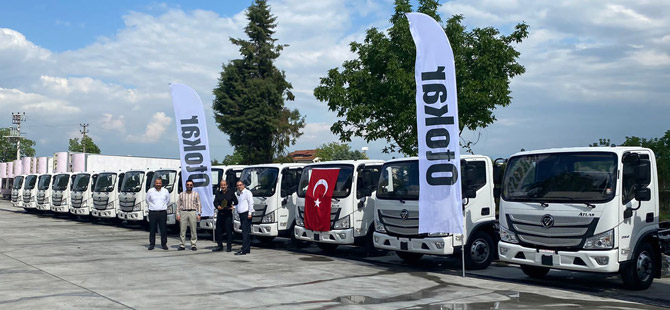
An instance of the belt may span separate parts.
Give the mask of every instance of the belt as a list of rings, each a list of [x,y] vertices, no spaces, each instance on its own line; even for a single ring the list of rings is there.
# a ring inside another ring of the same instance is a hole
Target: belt
[[[193,209],[189,209],[185,210],[183,209],[178,211],[183,212],[194,212],[198,210]]]
[[[167,210],[149,210],[149,212],[167,212]]]

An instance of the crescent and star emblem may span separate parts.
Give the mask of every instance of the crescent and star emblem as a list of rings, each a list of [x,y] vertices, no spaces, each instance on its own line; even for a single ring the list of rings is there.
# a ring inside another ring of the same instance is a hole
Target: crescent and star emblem
[[[312,195],[314,196],[316,189],[321,185],[323,185],[325,188],[324,192],[321,197],[323,197],[328,190],[328,183],[324,180],[326,179],[321,179],[319,180],[318,180],[315,186],[314,186]],[[321,202],[319,198],[318,197],[315,201],[316,208],[317,207],[319,207]]]

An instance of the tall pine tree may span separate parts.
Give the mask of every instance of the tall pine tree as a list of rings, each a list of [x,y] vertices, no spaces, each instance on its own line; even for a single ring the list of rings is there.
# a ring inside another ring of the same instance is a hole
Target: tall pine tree
[[[285,78],[285,73],[274,66],[274,62],[286,45],[276,44],[277,40],[272,37],[276,23],[276,17],[272,15],[266,0],[255,0],[247,10],[246,15],[249,22],[244,30],[250,40],[230,38],[231,42],[239,47],[243,59],[235,59],[224,65],[219,80],[218,87],[213,90],[215,97],[213,104],[215,119],[220,130],[229,135],[229,142],[243,159],[243,164],[270,163],[274,157],[281,156],[289,145],[292,145],[301,134],[300,129],[304,127],[305,121],[297,109],[290,110],[284,106],[284,100],[295,100],[291,92],[292,86]]]

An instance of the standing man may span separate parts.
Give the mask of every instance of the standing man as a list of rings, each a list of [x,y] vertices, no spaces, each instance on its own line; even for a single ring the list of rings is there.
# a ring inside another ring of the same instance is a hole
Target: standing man
[[[197,222],[199,222],[201,218],[201,204],[199,194],[193,191],[194,183],[192,180],[186,180],[186,191],[180,193],[178,197],[176,218],[180,223],[180,245],[178,249],[180,251],[185,250],[185,237],[187,226],[190,226],[191,238],[190,242],[192,252],[197,250],[196,244],[197,242]]]
[[[235,253],[235,255],[245,255],[250,253],[250,235],[252,215],[254,211],[253,206],[254,206],[253,197],[252,193],[247,189],[246,190],[245,185],[242,181],[238,181],[236,184],[238,192],[236,193],[238,202],[236,209],[240,219],[242,232],[243,236],[243,244],[241,250]]]
[[[157,228],[160,228],[161,240],[161,246],[163,250],[168,250],[167,241],[167,206],[170,202],[170,193],[164,188],[162,188],[162,179],[157,178],[154,183],[154,187],[149,190],[146,195],[146,203],[148,204],[149,212],[150,235],[149,238],[150,244],[148,250],[153,250],[155,246],[155,237]]]
[[[216,233],[216,239],[218,246],[211,251],[216,252],[223,251],[223,237],[222,235],[225,229],[227,240],[226,252],[231,252],[233,236],[233,223],[232,214],[234,206],[238,204],[237,198],[233,190],[229,190],[227,181],[223,179],[220,183],[220,187],[215,196],[214,204],[217,208]]]

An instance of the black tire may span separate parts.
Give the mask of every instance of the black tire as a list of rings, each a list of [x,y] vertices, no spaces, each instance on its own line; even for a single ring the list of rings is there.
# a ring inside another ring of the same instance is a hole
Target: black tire
[[[473,270],[477,270],[486,269],[492,262],[494,254],[496,251],[493,239],[489,234],[483,231],[478,231],[468,238],[469,240],[465,248],[465,261],[466,269]]]
[[[383,256],[387,254],[389,250],[380,249],[376,248],[374,244],[373,234],[374,232],[374,228],[375,227],[371,226],[368,228],[368,232],[366,235],[364,239],[364,246],[366,254],[366,256],[372,257],[375,256]]]
[[[272,242],[275,238],[274,236],[255,236],[257,240],[264,244],[271,244]]]
[[[522,270],[527,276],[535,279],[539,279],[544,278],[547,274],[549,272],[550,268],[546,267],[542,267],[526,265],[521,265]]]
[[[329,254],[331,254],[335,252],[338,246],[338,244],[324,243],[320,242],[316,242],[317,246],[323,251]]]
[[[649,243],[645,243],[639,247],[639,248],[626,268],[622,272],[621,274],[623,282],[626,288],[632,290],[645,290],[650,287],[653,281],[656,264],[658,263],[655,258],[656,256],[653,248]]]
[[[298,239],[295,236],[295,222],[294,222],[289,230],[291,243],[294,247],[299,248],[304,248],[309,247],[309,246],[311,242]]]
[[[405,262],[409,264],[416,264],[422,258],[424,254],[400,251],[395,251],[396,255],[402,259]]]

